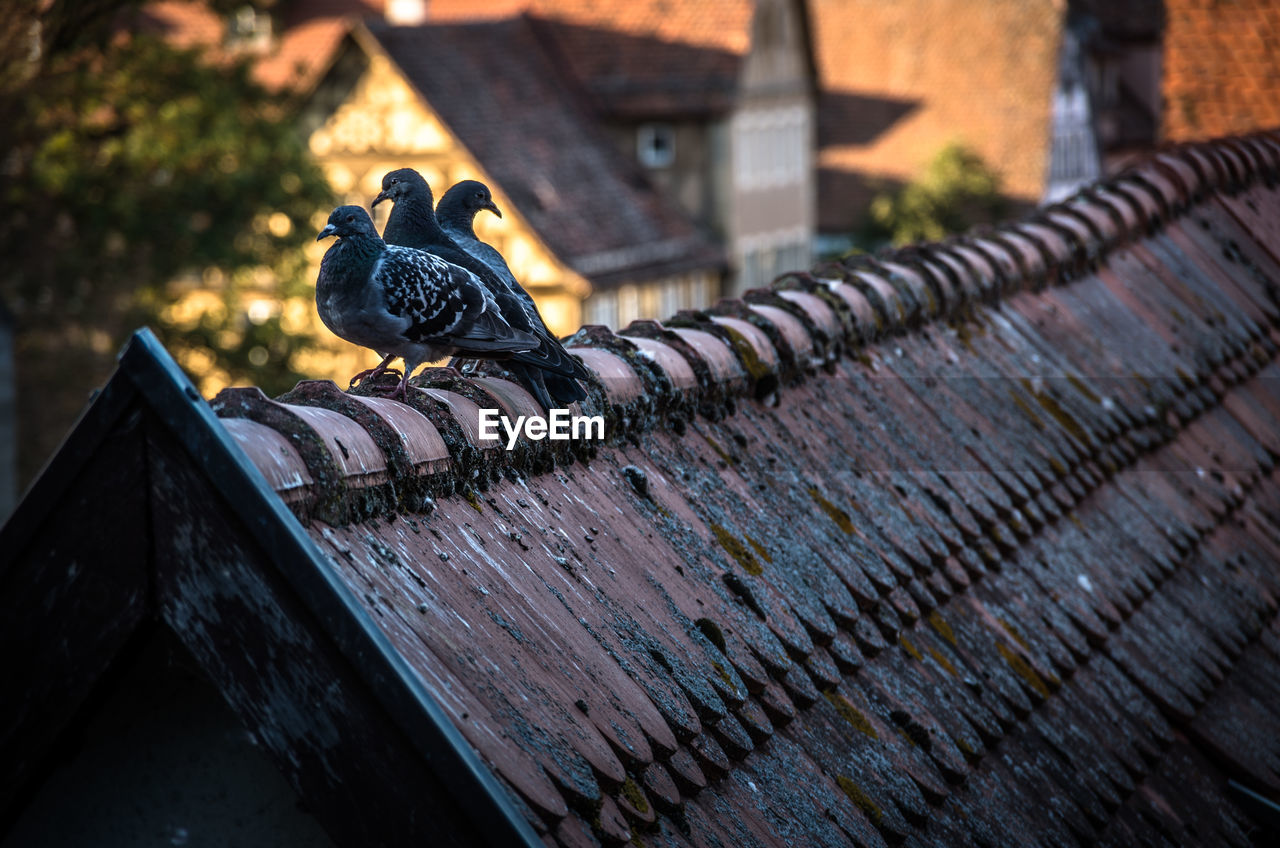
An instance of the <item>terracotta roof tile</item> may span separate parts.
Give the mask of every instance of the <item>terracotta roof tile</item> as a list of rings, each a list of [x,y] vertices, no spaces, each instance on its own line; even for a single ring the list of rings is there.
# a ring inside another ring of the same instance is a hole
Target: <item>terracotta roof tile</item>
[[[309,2],[286,4],[276,21],[273,41],[266,52],[252,54],[255,78],[268,88],[305,91],[313,85],[328,65],[344,37],[357,20],[382,13],[381,0],[307,0]],[[155,28],[178,46],[212,48],[214,55],[238,55],[226,45],[224,17],[199,0],[159,0],[144,5],[141,15],[147,26]]]
[[[1187,140],[1280,126],[1280,62],[1274,50],[1274,39],[1266,36],[1280,31],[1280,14],[1272,3],[1255,1],[1220,4],[1204,0],[1169,0],[1167,10],[1163,63],[1163,137],[1174,140]]]
[[[450,828],[489,826],[525,843],[715,845],[1244,843],[1254,827],[1226,779],[1274,798],[1280,734],[1275,681],[1280,654],[1280,436],[1277,190],[1273,160],[1241,155],[1237,172],[1191,178],[1180,163],[1216,161],[1220,149],[1173,150],[1168,187],[1122,176],[1036,218],[946,247],[924,247],[822,268],[825,283],[800,272],[744,300],[629,328],[623,337],[588,327],[571,341],[598,376],[582,409],[606,415],[605,443],[480,448],[468,434],[476,403],[524,408],[517,388],[441,372],[395,406],[308,383],[274,402],[246,389],[215,398],[225,429],[177,383],[142,379],[165,362],[134,347],[102,402],[146,390],[205,422],[193,430],[244,449],[265,480],[245,490],[270,501],[201,504],[270,532],[297,533],[310,551],[283,582],[344,605],[311,627],[360,661],[370,691],[414,741],[396,756],[444,750],[440,768],[492,777]],[[985,296],[963,298],[950,289],[968,263],[993,279]],[[1122,195],[1150,199],[1144,218],[1103,208]],[[34,523],[21,514],[2,541],[17,551]],[[176,457],[209,456],[195,450],[150,457],[164,479]],[[266,736],[283,757],[314,743]],[[397,835],[412,826],[384,816],[368,827]],[[332,805],[333,827],[360,810]],[[182,587],[163,585],[164,603],[176,603]],[[419,785],[385,785],[395,798]]]

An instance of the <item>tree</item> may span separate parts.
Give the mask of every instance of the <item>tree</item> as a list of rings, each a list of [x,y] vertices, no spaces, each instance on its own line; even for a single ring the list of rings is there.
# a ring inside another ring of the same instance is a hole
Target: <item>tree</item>
[[[93,388],[109,374],[115,352],[135,327],[149,323],[185,365],[260,384],[269,392],[284,391],[300,378],[294,360],[315,342],[301,321],[286,327],[288,312],[279,306],[308,295],[306,246],[312,241],[314,217],[335,205],[331,190],[293,126],[288,99],[255,85],[248,63],[176,48],[157,36],[121,28],[121,0],[77,4],[55,0],[42,15],[37,1],[16,15],[18,34],[0,38],[0,192],[6,211],[0,218],[0,296],[15,316],[22,474],[26,478],[52,449]]]
[[[908,183],[895,193],[881,193],[873,199],[863,241],[873,247],[889,242],[899,245],[922,241],[935,241],[952,234],[962,232],[977,224],[997,221],[1007,214],[1008,204],[1000,192],[1000,176],[986,165],[978,154],[960,144],[952,144],[944,147],[931,162],[922,176]]]

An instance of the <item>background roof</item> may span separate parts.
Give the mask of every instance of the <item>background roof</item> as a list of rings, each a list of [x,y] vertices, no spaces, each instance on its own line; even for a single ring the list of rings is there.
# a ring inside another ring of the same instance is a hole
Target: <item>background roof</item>
[[[370,24],[370,31],[417,89],[557,255],[598,285],[721,265],[724,255],[671,200],[664,197],[647,181],[636,163],[624,156],[583,109],[575,89],[544,50],[527,18],[516,18],[492,22],[400,28]]]
[[[1280,6],[1267,0],[1238,0],[1229,4],[1206,0],[1167,0],[1168,20],[1164,52],[1164,136],[1170,139],[1185,140],[1245,131],[1260,126],[1273,126],[1280,123],[1280,52],[1275,48],[1280,41]]]

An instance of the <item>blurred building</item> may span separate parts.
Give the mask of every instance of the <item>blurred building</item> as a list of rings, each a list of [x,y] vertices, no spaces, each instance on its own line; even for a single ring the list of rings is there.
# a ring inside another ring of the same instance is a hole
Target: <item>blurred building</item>
[[[1178,141],[1218,136],[1280,126],[1280,5],[1272,0],[1233,0],[1230,4],[1213,0],[1166,0],[1167,22],[1164,43],[1163,93],[1164,111],[1159,122],[1165,138]]]
[[[947,144],[958,142],[973,150],[1001,174],[1005,193],[1028,206],[1097,176],[1130,151],[1150,148],[1156,139],[1159,120],[1162,5],[1158,0],[927,0],[810,0],[821,85],[819,149],[819,228],[825,234],[840,236],[858,228],[875,193],[908,183]]]
[[[258,55],[258,77],[271,86],[293,88],[305,97],[303,128],[338,192],[367,205],[386,170],[406,166],[420,169],[438,194],[458,179],[479,178],[490,185],[505,217],[479,216],[477,233],[504,253],[557,332],[571,332],[584,322],[613,325],[709,305],[722,293],[738,293],[810,262],[816,220],[816,87],[806,10],[802,0],[726,0],[686,4],[647,0],[511,0],[490,4],[403,0],[284,0],[269,15],[248,10],[230,17],[219,35],[217,16],[197,4],[160,3],[153,13],[178,40],[219,44]]]
[[[529,0],[524,7],[554,61],[565,73],[616,146],[726,250],[729,266],[726,294],[766,284],[780,273],[809,264],[816,217],[816,178],[814,163],[816,83],[806,5],[798,0],[716,0],[677,4],[663,0]],[[432,16],[443,19],[473,14],[469,3],[447,0],[430,4]]]
[[[439,126],[445,148],[378,150],[373,129],[348,154],[328,143],[336,184],[366,203],[371,171],[393,164],[422,165],[437,186],[465,174],[487,177],[511,213],[502,221],[481,219],[482,234],[516,255],[530,284],[562,330],[581,320],[617,325],[740,292],[807,263],[818,252],[843,249],[864,222],[873,196],[911,182],[950,143],[969,147],[1000,174],[1006,197],[1027,208],[1116,170],[1161,142],[1239,132],[1280,123],[1280,52],[1270,48],[1280,30],[1276,4],[1256,0],[915,0],[489,0],[278,0],[268,13],[241,12],[225,24],[211,12],[193,26],[191,4],[163,2],[175,38],[221,42],[258,55],[262,81],[314,93],[308,128],[316,132],[342,109],[363,115],[369,108],[334,97],[353,93],[356,64],[338,66],[337,53],[383,55],[389,63],[377,80],[399,79],[410,102]],[[519,122],[521,145],[464,128],[466,112],[503,100],[513,80],[539,76],[530,98],[506,101],[501,121]],[[592,232],[587,243],[564,227],[604,185],[626,185],[610,212],[618,233]],[[549,126],[578,126],[571,145],[540,135],[537,112],[546,111]],[[706,241],[722,251],[724,274],[703,256]],[[576,180],[564,177],[576,161],[591,162]],[[363,20],[370,38],[348,35]],[[521,166],[503,157],[521,147]],[[504,50],[516,38],[526,49]]]

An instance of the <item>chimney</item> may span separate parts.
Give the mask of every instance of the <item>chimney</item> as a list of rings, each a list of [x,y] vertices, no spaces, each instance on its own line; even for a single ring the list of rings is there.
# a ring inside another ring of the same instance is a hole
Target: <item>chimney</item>
[[[384,15],[388,23],[399,26],[414,26],[424,24],[427,18],[427,0],[386,0]]]

